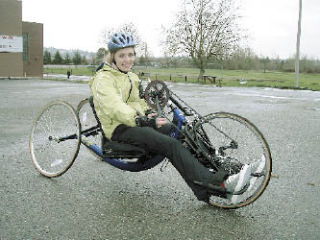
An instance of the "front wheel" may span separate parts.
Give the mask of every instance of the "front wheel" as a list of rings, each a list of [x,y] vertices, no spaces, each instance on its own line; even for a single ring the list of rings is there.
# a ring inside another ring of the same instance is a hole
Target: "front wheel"
[[[66,172],[72,165],[78,154],[81,140],[80,131],[80,122],[78,116],[72,106],[66,102],[57,100],[54,100],[43,107],[36,118],[33,124],[30,137],[29,144],[32,161],[36,169],[43,175],[50,178],[59,176]]]
[[[224,167],[228,171],[230,171],[230,175],[237,173],[244,164],[248,164],[252,166],[253,171],[246,190],[241,194],[236,195],[226,194],[215,194],[210,197],[209,203],[215,207],[226,208],[239,208],[250,204],[259,198],[266,188],[270,180],[272,168],[272,160],[269,147],[264,137],[255,125],[246,119],[238,115],[230,113],[221,112],[210,114],[204,117],[196,124],[194,129],[196,133],[197,139],[200,147],[203,151],[215,156],[215,159],[219,161],[220,166]]]

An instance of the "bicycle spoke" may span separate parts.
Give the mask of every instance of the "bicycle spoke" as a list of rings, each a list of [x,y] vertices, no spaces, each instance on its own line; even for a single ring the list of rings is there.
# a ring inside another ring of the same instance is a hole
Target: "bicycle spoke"
[[[42,175],[49,177],[55,177],[62,174],[71,166],[79,151],[80,141],[79,137],[63,141],[59,140],[64,136],[71,135],[71,134],[79,136],[80,128],[80,123],[72,107],[67,103],[60,101],[53,101],[45,106],[43,110],[39,114],[33,126],[30,138],[30,147],[31,155],[34,165]]]
[[[226,208],[235,208],[244,206],[249,204],[256,200],[262,193],[266,187],[270,179],[271,171],[271,156],[268,146],[260,132],[248,121],[240,116],[228,113],[217,113],[204,117],[205,121],[198,126],[197,131],[202,128],[209,138],[211,146],[216,150],[216,160],[218,165],[228,171],[230,175],[235,174],[240,171],[241,167],[245,164],[257,165],[261,161],[264,163],[260,172],[254,172],[250,180],[250,184],[245,192],[236,197],[228,197],[219,195],[210,197],[210,203],[215,206]],[[205,142],[202,135],[198,134],[198,141],[203,141]],[[205,145],[199,145],[203,147],[202,151],[209,151]]]

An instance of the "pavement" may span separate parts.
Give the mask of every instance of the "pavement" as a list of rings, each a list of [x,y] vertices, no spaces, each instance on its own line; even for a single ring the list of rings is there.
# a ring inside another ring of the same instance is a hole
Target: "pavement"
[[[90,78],[90,76],[78,75],[70,75],[69,79],[66,74],[44,74],[43,79],[61,80],[79,82],[88,82]]]
[[[69,102],[75,107],[79,101],[90,94],[87,84],[31,79],[27,80],[0,80],[0,87],[0,227],[0,240],[23,239],[166,239],[314,239],[320,239],[320,218],[319,209],[320,189],[319,162],[320,150],[320,92],[284,90],[265,88],[216,88],[204,85],[177,83],[168,83],[169,88],[176,93],[202,114],[220,111],[232,112],[246,117],[260,129],[269,143],[273,159],[273,173],[270,183],[262,196],[253,204],[237,210],[224,210],[213,208],[197,200],[174,168],[169,164],[162,173],[159,166],[145,172],[135,173],[124,172],[96,159],[82,147],[73,166],[61,177],[50,179],[41,176],[33,167],[29,153],[28,140],[33,120],[40,109],[46,102],[58,98]]]

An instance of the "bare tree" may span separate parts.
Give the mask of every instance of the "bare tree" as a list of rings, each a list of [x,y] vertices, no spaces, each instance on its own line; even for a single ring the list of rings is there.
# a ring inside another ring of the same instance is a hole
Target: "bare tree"
[[[186,54],[190,56],[195,64],[200,70],[199,79],[201,79],[205,71],[207,64],[210,59],[221,59],[225,56],[231,53],[235,46],[237,46],[240,39],[240,31],[236,21],[240,18],[237,14],[237,8],[234,0],[184,0],[183,10],[178,13],[175,23],[170,28],[166,30],[166,38],[165,43],[166,49],[165,53],[170,55],[181,54]]]
[[[148,44],[145,42],[144,41],[141,45],[140,50],[142,51],[140,57],[140,65],[145,65],[143,66],[148,67],[150,64],[150,60],[151,56],[149,51],[148,48]]]

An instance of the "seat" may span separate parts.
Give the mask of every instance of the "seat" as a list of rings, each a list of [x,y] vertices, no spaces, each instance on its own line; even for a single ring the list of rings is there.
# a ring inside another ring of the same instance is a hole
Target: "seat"
[[[135,146],[134,145],[116,141],[113,141],[107,138],[104,134],[101,127],[101,124],[95,110],[93,100],[93,96],[89,96],[89,103],[92,109],[92,111],[94,115],[102,134],[101,148],[102,148],[103,157],[112,158],[143,158],[147,155],[148,155],[146,151],[142,148]]]

